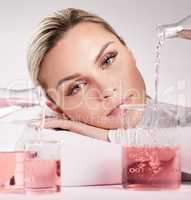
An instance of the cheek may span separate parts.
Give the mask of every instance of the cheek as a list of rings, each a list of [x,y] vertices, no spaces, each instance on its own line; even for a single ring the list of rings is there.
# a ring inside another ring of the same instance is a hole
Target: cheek
[[[126,87],[134,89],[140,89],[144,88],[144,82],[140,73],[136,65],[135,61],[131,55],[129,54],[125,54],[121,59],[119,64],[118,65],[119,69],[120,67],[119,73],[120,73],[118,78],[124,82],[125,82],[126,86]]]
[[[120,91],[124,94],[133,94],[136,99],[138,100],[138,98],[142,100],[143,95],[144,97],[145,89],[145,84],[143,79],[138,69],[134,60],[134,59],[126,57],[123,58],[125,59],[121,59],[117,66],[119,70],[115,73],[116,80],[122,91]]]
[[[144,87],[144,82],[141,75],[137,69],[138,68],[135,67],[131,68],[127,77],[127,80],[132,88],[133,90],[133,88],[138,89],[143,89]]]
[[[141,75],[137,69],[136,68],[132,70],[131,75],[133,75],[129,77],[128,82],[129,86],[127,87],[129,88],[128,92],[131,94],[133,94],[133,102],[136,103],[144,103],[145,100],[146,90],[144,81]]]
[[[97,101],[88,99],[90,100],[85,100],[78,105],[79,106],[74,107],[70,107],[70,108],[65,106],[65,108],[62,108],[62,109],[66,115],[70,117],[73,120],[77,120],[85,122],[89,122],[88,123],[94,119],[95,117],[103,115],[102,114],[102,110],[100,109],[100,105]]]
[[[133,58],[132,58],[128,52],[124,51],[122,51],[117,58],[117,59],[113,65],[112,70],[114,80],[115,78],[118,82],[122,82],[123,85],[123,81],[126,84],[131,81],[130,76],[131,78],[134,72],[134,67],[135,69],[136,65]]]

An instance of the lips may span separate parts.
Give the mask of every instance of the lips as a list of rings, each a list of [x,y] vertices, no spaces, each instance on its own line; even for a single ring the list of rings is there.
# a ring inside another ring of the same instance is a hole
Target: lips
[[[127,104],[131,103],[131,97],[130,99],[131,96],[128,97],[120,100],[120,102],[112,109],[111,110],[107,115],[108,116],[113,116],[118,114],[119,112],[120,114],[120,110],[121,111],[119,107],[121,107],[119,106],[123,104]]]

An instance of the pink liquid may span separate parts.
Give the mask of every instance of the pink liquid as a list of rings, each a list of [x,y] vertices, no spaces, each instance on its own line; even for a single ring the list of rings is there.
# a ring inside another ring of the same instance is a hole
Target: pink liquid
[[[24,166],[23,164],[25,159],[28,158],[33,157],[33,153],[32,152],[16,151],[12,151],[8,152],[0,152],[0,192],[24,192]]]
[[[122,176],[122,183],[124,188],[179,188],[181,181],[181,175],[179,149],[176,147],[129,147],[125,146],[122,150],[122,165],[123,169]]]
[[[33,193],[38,192],[42,193],[51,192],[59,192],[61,188],[61,180],[60,173],[61,175],[60,168],[60,160],[44,160],[36,158],[32,158],[34,159],[30,159],[26,160],[25,165],[25,188],[26,192],[30,192]]]
[[[186,39],[191,40],[191,30],[183,30],[177,35],[180,37],[184,39]]]

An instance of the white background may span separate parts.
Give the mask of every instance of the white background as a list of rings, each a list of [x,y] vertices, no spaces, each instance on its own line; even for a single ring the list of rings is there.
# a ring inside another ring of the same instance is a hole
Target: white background
[[[178,20],[191,13],[191,0],[110,0],[106,1],[96,0],[40,0],[36,1],[18,0],[0,0],[0,87],[6,87],[14,84],[25,87],[29,79],[26,63],[26,53],[28,45],[32,32],[39,21],[50,13],[58,9],[70,7],[82,8],[95,13],[105,18],[117,31],[125,40],[134,53],[140,70],[142,73],[146,83],[148,93],[153,97],[154,91],[154,62],[156,39],[156,25],[160,24],[176,22]],[[177,103],[183,105],[191,105],[191,94],[190,90],[191,84],[191,61],[190,57],[191,53],[191,41],[178,39],[168,40],[164,46],[162,52],[162,63],[160,81],[160,92],[159,99],[166,102]]]
[[[156,40],[156,25],[175,22],[191,13],[191,0],[106,0],[47,0],[29,1],[25,0],[0,0],[0,87],[9,87],[16,84],[19,87],[27,87],[29,79],[26,62],[26,53],[32,32],[41,19],[57,9],[61,9],[69,7],[82,8],[97,14],[105,18],[125,40],[134,53],[140,70],[145,80],[148,92],[152,97],[154,93],[154,63]],[[184,105],[191,106],[191,57],[191,41],[179,39],[171,39],[166,42],[162,50],[162,64],[160,72],[159,99],[161,101]]]

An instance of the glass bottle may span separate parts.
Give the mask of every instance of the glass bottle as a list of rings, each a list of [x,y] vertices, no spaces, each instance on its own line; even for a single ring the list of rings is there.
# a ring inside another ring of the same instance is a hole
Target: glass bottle
[[[11,116],[13,116],[13,113],[19,113],[21,110],[22,112],[22,117],[20,118],[23,118],[27,110],[31,112],[31,110],[37,110],[42,111],[43,105],[46,102],[48,105],[48,102],[43,94],[43,92],[41,88],[39,87],[35,87],[37,88],[17,89],[12,89],[4,88],[0,88],[0,118],[1,122],[5,120],[6,121],[12,121]],[[30,119],[30,115],[27,115],[28,119]],[[31,118],[32,120],[32,116],[31,114]]]
[[[122,184],[124,188],[145,189],[176,189],[180,187],[181,181],[181,172],[180,141],[179,130],[177,126],[177,121],[171,120],[167,114],[163,115],[157,113],[157,116],[152,114],[156,112],[155,107],[151,107],[151,105],[140,104],[126,105],[124,104],[120,106],[123,128],[118,130],[119,131],[118,138],[118,143],[122,145]]]
[[[26,159],[33,158],[33,153],[20,148],[19,150],[15,149],[15,145],[22,132],[23,126],[23,122],[25,123],[33,118],[29,112],[25,113],[25,108],[33,108],[37,105],[40,105],[40,96],[38,93],[38,89],[34,88],[31,89],[17,90],[5,88],[0,88],[0,127],[1,131],[0,142],[0,191],[6,193],[24,193],[25,189],[24,187],[25,185],[25,173],[24,164]],[[40,111],[40,106],[38,106],[38,110]],[[12,123],[16,121],[18,123]]]
[[[168,24],[158,25],[157,29],[158,33],[158,36],[163,38],[164,39],[176,38],[181,38],[191,40],[191,14],[190,14],[179,21],[174,23]]]
[[[52,130],[43,129],[43,131],[38,129],[34,126],[29,124],[30,125],[26,125],[23,131],[23,135],[21,137],[18,141],[16,145],[17,150],[22,149],[26,152],[33,153],[34,156],[25,158],[24,173],[25,193],[45,193],[60,192],[62,188],[61,187],[61,168],[62,146],[63,142],[58,138],[57,138],[52,134]]]
[[[36,193],[59,192],[61,191],[61,153],[62,141],[59,141],[52,137],[52,131],[44,129],[45,109],[49,103],[40,87],[18,90],[4,88],[0,88],[0,128],[2,133],[0,137],[0,192],[9,193]]]

